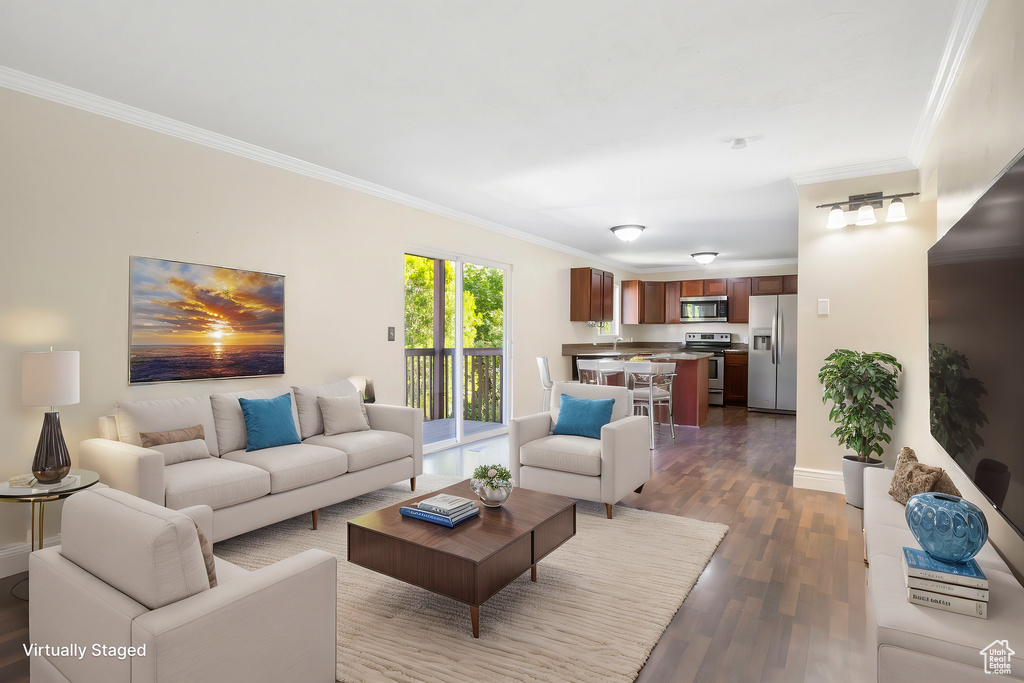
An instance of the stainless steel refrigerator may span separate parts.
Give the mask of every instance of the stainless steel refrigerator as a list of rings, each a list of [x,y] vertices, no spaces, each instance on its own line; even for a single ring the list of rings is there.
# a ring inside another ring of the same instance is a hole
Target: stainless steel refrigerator
[[[754,410],[796,412],[797,354],[797,295],[770,295],[766,296],[751,296],[749,300],[749,321],[750,327],[748,365],[748,408]]]

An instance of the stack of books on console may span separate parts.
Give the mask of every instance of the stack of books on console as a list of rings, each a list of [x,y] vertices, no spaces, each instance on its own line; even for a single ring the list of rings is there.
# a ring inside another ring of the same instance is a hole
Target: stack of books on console
[[[449,527],[453,527],[479,514],[479,509],[472,500],[447,494],[440,494],[424,500],[414,506],[404,506],[400,508],[400,513],[405,516],[423,520]]]
[[[989,582],[976,561],[972,559],[965,563],[951,563],[938,560],[919,549],[904,547],[902,559],[903,569],[908,591],[908,601],[915,604],[986,619],[989,596]]]

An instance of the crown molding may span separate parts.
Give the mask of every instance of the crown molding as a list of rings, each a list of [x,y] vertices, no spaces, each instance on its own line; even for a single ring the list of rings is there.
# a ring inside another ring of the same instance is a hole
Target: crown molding
[[[795,174],[789,176],[794,184],[799,186],[817,183],[837,181],[900,172],[916,170],[917,166],[908,158],[902,158],[883,161],[847,166]]]
[[[102,116],[147,129],[309,177],[358,191],[522,241],[582,258],[606,267],[633,270],[629,264],[612,259],[605,258],[500,224],[283,154],[93,94],[0,66],[0,86]]]
[[[937,73],[909,149],[908,156],[915,166],[919,166],[947,103],[952,88],[960,72],[967,51],[987,6],[987,0],[960,0],[947,43],[940,61]]]
[[[672,273],[678,272],[693,273],[705,273],[718,271],[727,272],[733,272],[749,268],[769,268],[794,266],[798,264],[798,258],[765,260],[751,261],[716,261],[706,266],[702,266],[696,263],[683,265],[680,264],[640,268],[636,266],[626,266],[626,269],[633,273],[640,274]]]

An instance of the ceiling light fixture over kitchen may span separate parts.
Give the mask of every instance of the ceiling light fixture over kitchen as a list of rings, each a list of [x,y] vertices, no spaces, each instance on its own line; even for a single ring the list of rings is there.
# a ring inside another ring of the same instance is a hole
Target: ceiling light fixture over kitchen
[[[715,259],[719,252],[697,252],[690,255],[701,265],[708,265]]]
[[[625,242],[631,242],[638,238],[645,228],[645,226],[633,224],[628,224],[612,227],[611,230],[619,239]]]
[[[918,192],[903,193],[891,195],[883,195],[881,191],[877,192],[849,196],[848,200],[819,205],[815,208],[831,208],[826,226],[829,229],[841,229],[850,224],[842,206],[847,205],[850,211],[857,211],[854,225],[863,226],[875,224],[877,220],[875,210],[883,207],[883,200],[891,199],[886,217],[886,222],[899,222],[908,220],[904,203],[901,198],[918,195]]]

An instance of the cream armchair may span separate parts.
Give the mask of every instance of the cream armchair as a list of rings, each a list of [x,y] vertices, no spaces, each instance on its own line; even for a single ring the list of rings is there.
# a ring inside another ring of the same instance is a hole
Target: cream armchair
[[[509,428],[509,449],[510,469],[515,485],[574,498],[604,502],[608,519],[612,519],[612,506],[630,492],[640,492],[650,477],[649,420],[648,416],[632,416],[632,393],[624,387],[553,382],[551,411],[512,419]],[[562,394],[585,399],[614,398],[611,421],[600,429],[600,439],[569,435],[553,435],[552,431],[558,419]]]
[[[114,489],[79,492],[65,501],[62,516],[62,545],[34,552],[30,557],[30,643],[40,647],[31,654],[31,675],[33,682],[278,681],[335,681],[336,665],[337,557],[319,550],[309,550],[253,572],[214,557],[217,585],[211,588],[195,525],[213,539],[212,512],[206,505],[174,511]],[[52,648],[76,646],[75,654]]]

